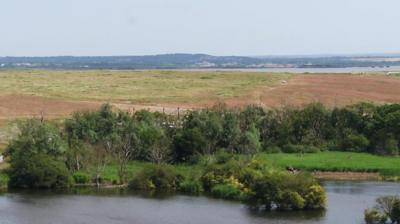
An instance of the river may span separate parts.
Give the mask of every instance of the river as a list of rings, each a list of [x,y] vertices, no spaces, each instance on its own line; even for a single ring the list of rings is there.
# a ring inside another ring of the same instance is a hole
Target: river
[[[213,68],[193,69],[168,69],[166,70],[179,71],[223,71],[227,72],[230,71],[253,72],[279,73],[337,73],[375,73],[400,72],[400,66],[392,66],[388,67],[356,67],[334,68],[277,68],[241,68],[233,69],[225,68],[217,69]]]
[[[57,193],[31,192],[5,193],[0,195],[0,224],[100,224],[200,224],[267,224],[271,223],[286,224],[320,223],[333,224],[342,224],[363,223],[363,209],[372,206],[378,196],[400,194],[400,183],[380,182],[324,182],[328,195],[328,209],[324,212],[256,212],[251,210],[246,206],[240,203],[214,199],[206,197],[197,197],[180,195],[159,197],[151,197],[129,193],[116,193],[104,192],[56,194]]]

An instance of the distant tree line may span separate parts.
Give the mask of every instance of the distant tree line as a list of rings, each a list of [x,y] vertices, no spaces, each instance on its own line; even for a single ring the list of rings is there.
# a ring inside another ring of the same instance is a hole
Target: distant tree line
[[[393,60],[386,60],[397,56],[379,56],[380,60],[373,61],[368,59],[377,57],[371,56],[350,57],[344,56],[326,57],[254,57],[232,56],[216,56],[201,54],[164,54],[162,55],[136,56],[88,56],[77,57],[69,56],[47,57],[0,57],[0,69],[21,68],[35,68],[58,69],[164,69],[187,68],[203,68],[204,61],[208,63],[207,67],[214,68],[258,68],[266,64],[271,64],[285,66],[289,65],[299,68],[335,68],[358,67],[376,67],[399,66],[400,62]]]

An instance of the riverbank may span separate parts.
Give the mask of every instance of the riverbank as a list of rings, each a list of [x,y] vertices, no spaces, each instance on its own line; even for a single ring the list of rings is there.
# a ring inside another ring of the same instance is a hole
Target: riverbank
[[[313,177],[314,177],[319,180],[330,181],[339,181],[337,180],[344,181],[378,181],[385,180],[378,173],[355,172],[338,172],[320,171],[316,171],[312,173]]]

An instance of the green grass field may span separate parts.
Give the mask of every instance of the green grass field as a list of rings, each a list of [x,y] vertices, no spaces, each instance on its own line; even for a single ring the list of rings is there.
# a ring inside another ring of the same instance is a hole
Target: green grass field
[[[284,169],[289,166],[306,171],[312,171],[316,170],[321,171],[342,171],[365,172],[378,172],[384,176],[400,176],[400,157],[387,157],[379,156],[363,153],[339,152],[323,152],[319,153],[307,154],[302,155],[281,153],[277,154],[269,154],[261,153],[255,156],[257,159],[279,169]],[[195,166],[179,165],[175,167],[179,173],[185,176],[189,176],[195,173],[201,173],[204,167],[199,165]],[[117,169],[117,165],[108,165],[104,171],[103,176],[106,181],[118,180]],[[134,176],[149,163],[139,162],[132,162],[128,165],[127,172],[130,177]]]
[[[241,72],[189,71],[161,71],[157,70],[145,71],[115,71],[99,70],[77,71],[37,70],[0,70],[0,95],[29,95],[78,100],[103,100],[121,101],[133,103],[147,103],[192,102],[223,99],[237,96],[241,96],[258,87],[268,87],[276,84],[283,80],[289,79],[292,75],[288,74],[275,74],[251,72]]]
[[[288,167],[290,166],[294,168],[308,171],[312,171],[316,170],[321,171],[344,171],[367,172],[378,172],[382,175],[389,175],[400,176],[400,157],[387,157],[379,156],[363,153],[337,152],[320,152],[322,153],[305,154],[301,155],[297,154],[260,154],[258,157],[275,165],[281,167]]]

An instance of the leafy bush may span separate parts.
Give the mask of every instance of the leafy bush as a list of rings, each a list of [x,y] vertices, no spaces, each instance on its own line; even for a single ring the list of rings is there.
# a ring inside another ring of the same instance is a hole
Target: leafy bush
[[[229,179],[233,177],[233,178],[238,179],[242,170],[248,165],[241,162],[237,160],[232,159],[227,162],[222,164],[212,164],[206,167],[204,172],[201,178],[200,178],[202,182],[205,189],[206,190],[211,190],[212,187],[219,184],[223,184]]]
[[[327,199],[326,197],[326,193],[322,186],[315,184],[311,186],[310,186],[305,194],[304,198],[305,200],[305,208],[312,209],[321,209],[325,208]]]
[[[374,209],[366,209],[364,212],[364,219],[366,223],[366,224],[370,224],[385,223],[387,219],[384,215],[381,214],[378,210]]]
[[[90,179],[89,175],[88,175],[84,173],[78,172],[73,174],[73,178],[75,182],[75,183],[80,184],[85,184],[89,182],[90,180]]]
[[[376,199],[376,204],[373,209],[366,209],[364,212],[364,220],[365,220],[367,224],[384,223],[400,223],[400,197],[396,196],[384,196]]]
[[[15,188],[66,188],[70,186],[72,182],[72,179],[70,174],[63,159],[65,151],[64,143],[57,128],[49,123],[39,121],[39,120],[32,119],[19,124],[20,133],[16,138],[12,140],[7,148],[7,153],[10,157],[9,182],[9,186]]]
[[[270,173],[253,180],[250,186],[250,193],[247,198],[248,202],[256,206],[263,207],[268,210],[274,207],[285,210],[310,209],[320,209],[325,207],[326,203],[326,197],[324,189],[320,185],[316,184],[313,178],[300,174],[292,175],[284,173]]]
[[[393,204],[393,206],[389,216],[392,222],[399,223],[400,223],[400,199],[398,198]]]
[[[207,142],[207,139],[206,139],[198,128],[193,128],[191,129],[183,130],[176,135],[174,139],[175,155],[175,159],[180,162],[189,162],[193,160],[193,157],[197,156],[197,155],[202,153]]]
[[[303,209],[305,206],[305,200],[299,193],[292,191],[287,191],[287,190],[282,193],[279,196],[277,200],[277,205],[278,209],[283,210],[296,210]]]
[[[270,146],[266,148],[263,150],[267,153],[272,153],[270,154],[277,153],[281,153],[282,151],[282,149],[280,147],[276,146]]]
[[[144,190],[158,190],[162,189],[169,190],[176,190],[183,179],[182,175],[177,174],[176,170],[173,167],[165,165],[151,165],[146,167],[138,173],[136,177],[129,183],[129,187],[133,189]]]
[[[260,134],[258,130],[253,126],[251,126],[248,130],[243,133],[239,139],[238,143],[237,148],[238,153],[245,154],[253,154],[259,151],[261,147],[260,138]]]
[[[364,135],[353,132],[354,131],[347,130],[344,135],[343,139],[340,141],[340,145],[338,146],[342,149],[340,150],[357,152],[365,151],[367,148],[369,144],[369,141]]]
[[[6,189],[8,185],[9,179],[8,175],[4,173],[0,173],[0,190],[2,189]]]
[[[179,188],[182,192],[194,194],[198,194],[204,191],[203,186],[202,188],[202,183],[198,180],[187,180],[185,181],[184,181],[180,184]]]
[[[233,154],[222,151],[220,151],[215,154],[215,162],[218,164],[222,164],[226,163],[230,160],[234,158],[234,155]]]
[[[275,204],[275,203],[280,192],[280,191],[277,178],[273,176],[267,176],[265,175],[254,180],[249,187],[250,187],[250,191],[251,193],[246,198],[248,203],[250,203],[255,206],[259,207],[263,207],[267,210],[268,210],[272,209]]]
[[[211,188],[211,194],[215,197],[224,199],[228,199],[237,200],[241,199],[242,194],[241,190],[237,188],[237,187],[230,184],[218,184]]]
[[[72,179],[64,163],[56,160],[49,156],[44,154],[35,154],[28,156],[23,156],[16,159],[11,160],[11,164],[9,172],[10,179],[9,186],[13,188],[66,188],[70,187],[72,183]]]

